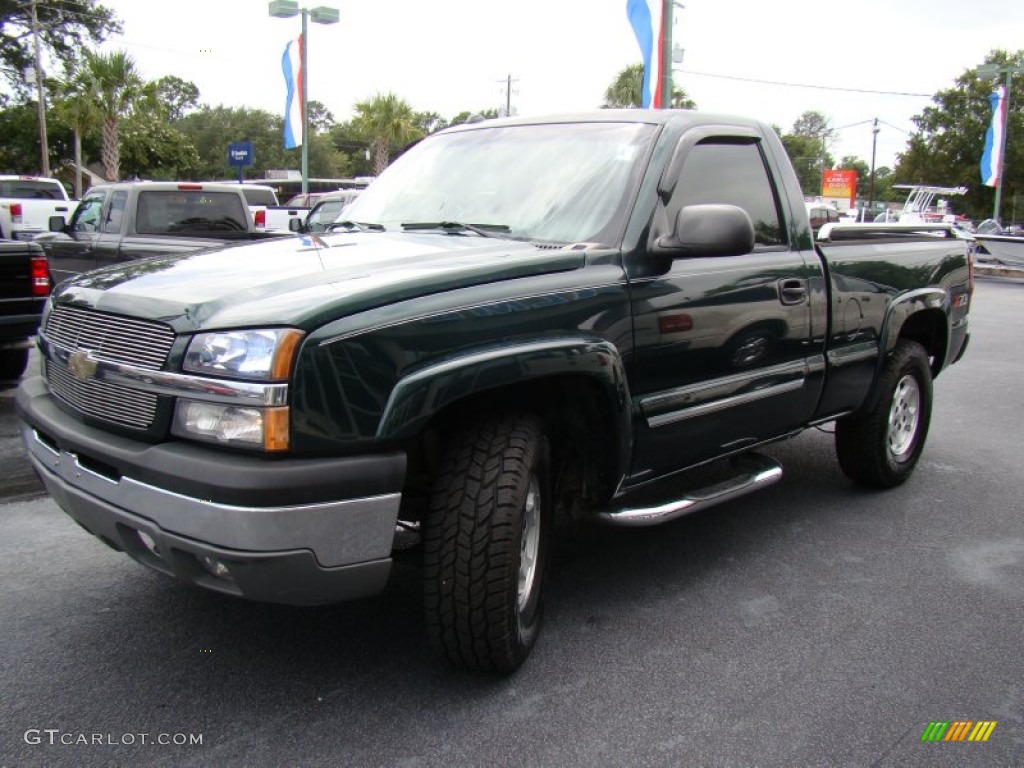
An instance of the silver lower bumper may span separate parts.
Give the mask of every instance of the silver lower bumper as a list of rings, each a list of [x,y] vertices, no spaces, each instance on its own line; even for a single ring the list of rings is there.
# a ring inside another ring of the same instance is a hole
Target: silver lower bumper
[[[114,479],[84,465],[75,454],[48,446],[31,426],[25,424],[23,438],[31,461],[50,495],[73,518],[93,534],[152,568],[173,574],[201,586],[254,599],[297,604],[313,604],[348,599],[378,592],[386,585],[401,495],[396,493],[363,498],[290,506],[258,507],[233,506],[178,494],[123,476]]]

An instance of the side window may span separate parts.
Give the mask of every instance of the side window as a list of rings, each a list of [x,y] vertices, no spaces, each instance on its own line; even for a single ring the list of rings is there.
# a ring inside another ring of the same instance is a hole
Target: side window
[[[103,221],[102,231],[105,233],[120,233],[128,194],[126,191],[119,191],[113,193]]]
[[[83,197],[74,214],[70,228],[74,232],[98,232],[100,227],[100,214],[105,195],[101,194]]]
[[[819,208],[810,209],[809,218],[811,229],[816,233],[826,222],[826,216],[823,210]]]
[[[755,244],[761,246],[777,246],[786,244],[786,235],[781,223],[776,194],[757,143],[700,143],[693,147],[685,160],[672,202],[674,211],[689,205],[714,203],[735,205],[745,210],[753,222],[755,233]]]

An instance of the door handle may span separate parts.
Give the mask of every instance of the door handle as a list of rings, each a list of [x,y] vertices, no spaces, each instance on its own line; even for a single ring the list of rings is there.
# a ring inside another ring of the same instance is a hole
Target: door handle
[[[806,279],[791,278],[783,279],[778,282],[778,289],[780,301],[784,305],[796,305],[801,303],[807,298],[808,290]]]

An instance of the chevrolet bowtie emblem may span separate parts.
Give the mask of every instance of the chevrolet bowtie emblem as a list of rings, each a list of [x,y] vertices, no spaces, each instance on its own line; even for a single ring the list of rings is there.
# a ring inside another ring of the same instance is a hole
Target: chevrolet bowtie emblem
[[[87,382],[94,376],[98,366],[98,361],[89,357],[89,350],[76,350],[69,355],[68,362],[68,367],[72,375],[81,382]]]

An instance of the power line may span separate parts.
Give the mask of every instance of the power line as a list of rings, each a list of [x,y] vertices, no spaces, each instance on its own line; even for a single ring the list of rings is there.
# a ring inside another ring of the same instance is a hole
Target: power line
[[[781,86],[833,91],[849,92],[882,95],[918,97],[931,99],[933,94],[888,91],[880,90],[822,85],[815,84],[797,83],[742,77],[738,76],[717,74],[679,69],[681,73],[712,78]]]

